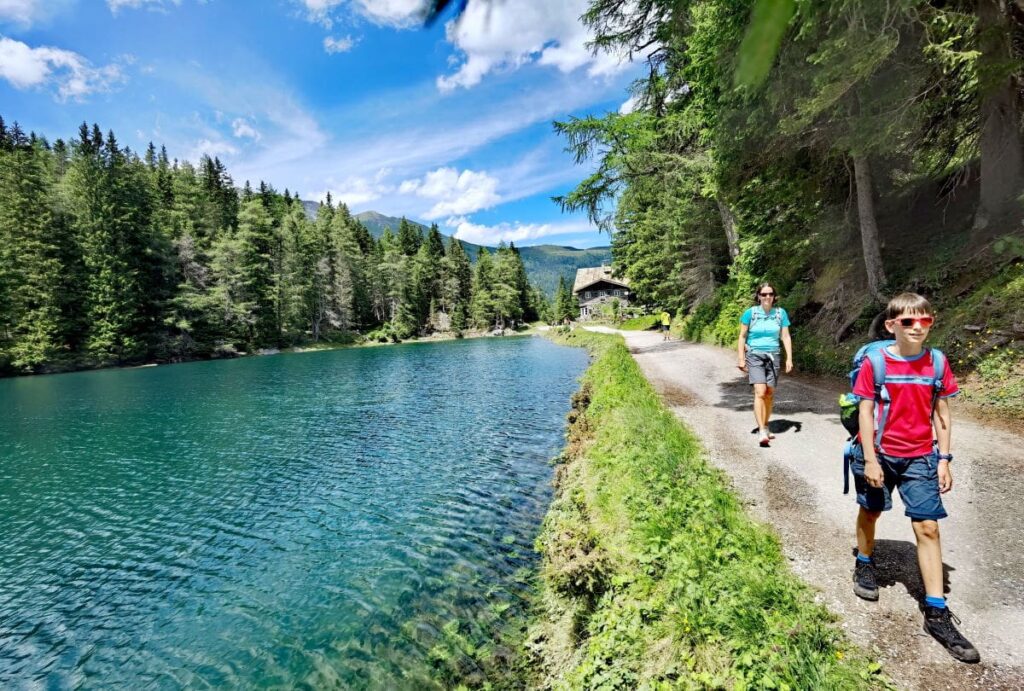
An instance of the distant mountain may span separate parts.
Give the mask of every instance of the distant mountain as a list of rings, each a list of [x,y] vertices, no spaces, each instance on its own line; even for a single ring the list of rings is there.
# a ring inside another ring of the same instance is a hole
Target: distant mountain
[[[571,287],[577,268],[600,266],[611,263],[611,252],[609,246],[585,249],[554,245],[535,245],[518,248],[530,281],[542,289],[549,297],[553,295],[557,287],[559,276],[564,276]],[[374,211],[366,211],[353,216],[365,226],[375,238],[379,238],[387,227],[396,233],[401,219],[384,215]],[[481,246],[460,240],[471,260],[475,262]],[[427,233],[428,227],[412,221],[408,221],[422,233]],[[497,248],[487,247],[488,251],[492,252]],[[449,236],[443,233],[446,244]]]
[[[311,220],[315,219],[321,202],[302,200],[302,204],[307,217]]]

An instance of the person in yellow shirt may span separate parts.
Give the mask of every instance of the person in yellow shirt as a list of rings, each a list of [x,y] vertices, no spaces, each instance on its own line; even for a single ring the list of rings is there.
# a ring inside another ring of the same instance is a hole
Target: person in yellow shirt
[[[660,316],[661,322],[661,327],[663,334],[663,340],[667,340],[670,338],[669,331],[671,323],[671,315],[666,311],[662,311]]]

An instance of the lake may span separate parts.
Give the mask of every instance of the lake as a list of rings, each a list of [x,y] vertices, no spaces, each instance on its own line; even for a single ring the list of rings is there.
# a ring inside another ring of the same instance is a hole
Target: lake
[[[454,678],[480,673],[471,650],[488,646],[500,624],[521,614],[537,562],[531,547],[550,499],[551,460],[561,449],[570,396],[587,364],[586,353],[538,339],[515,337],[329,351],[3,380],[0,386],[0,688],[342,687],[347,688],[443,687]]]

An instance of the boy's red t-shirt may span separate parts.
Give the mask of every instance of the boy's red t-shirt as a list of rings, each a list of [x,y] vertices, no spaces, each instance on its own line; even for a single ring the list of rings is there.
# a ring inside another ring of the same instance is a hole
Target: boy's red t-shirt
[[[930,349],[925,348],[919,356],[908,358],[894,355],[885,347],[886,377],[919,377],[922,381],[918,383],[887,381],[886,388],[890,397],[890,410],[881,441],[881,451],[887,455],[904,458],[923,456],[932,452],[934,436],[931,417],[933,387],[929,382],[934,380],[935,373]],[[871,361],[865,358],[853,388],[853,394],[863,399],[874,399],[874,382]],[[940,397],[948,398],[959,394],[958,383],[947,362]],[[875,423],[877,429],[884,404],[876,400]]]

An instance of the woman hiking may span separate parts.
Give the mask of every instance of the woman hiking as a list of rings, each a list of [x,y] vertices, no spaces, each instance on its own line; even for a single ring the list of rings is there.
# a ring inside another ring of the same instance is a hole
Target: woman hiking
[[[793,368],[793,352],[789,328],[790,322],[785,309],[775,306],[777,295],[771,283],[761,283],[754,298],[759,304],[746,310],[740,320],[740,331],[737,348],[738,354],[738,368],[748,374],[748,379],[754,390],[754,414],[759,434],[759,446],[768,447],[774,436],[770,430],[769,421],[772,411],[774,390],[777,385],[781,365],[780,344],[785,346],[786,355],[785,372],[790,373]]]

